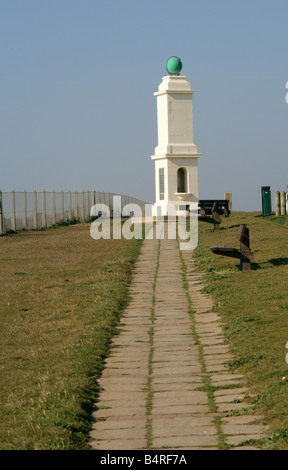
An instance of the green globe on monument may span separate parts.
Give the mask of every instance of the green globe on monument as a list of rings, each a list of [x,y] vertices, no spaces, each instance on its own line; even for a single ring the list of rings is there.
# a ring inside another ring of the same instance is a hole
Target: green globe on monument
[[[166,69],[170,76],[171,75],[179,75],[182,69],[182,64],[181,59],[175,56],[173,56],[169,58],[166,63]]]

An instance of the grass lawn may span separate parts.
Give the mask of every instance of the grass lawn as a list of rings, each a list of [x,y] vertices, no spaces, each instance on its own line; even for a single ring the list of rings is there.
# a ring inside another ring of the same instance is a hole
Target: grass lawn
[[[0,450],[86,449],[90,422],[91,407],[95,403],[98,391],[97,382],[110,341],[128,298],[128,285],[133,264],[137,257],[142,242],[138,240],[93,240],[90,235],[90,224],[79,224],[36,232],[28,231],[0,238],[0,270],[1,280],[0,303],[1,340],[0,345],[1,360],[0,387]]]
[[[97,399],[98,390],[97,379],[101,372],[111,339],[128,299],[128,285],[133,264],[137,258],[142,240],[93,240],[89,234],[90,224],[79,224],[36,232],[30,231],[0,238],[0,266],[1,280],[0,303],[1,338],[0,347],[1,358],[0,389],[0,449],[24,449],[46,450],[57,449],[78,450],[87,448],[91,409]],[[263,219],[260,213],[233,212],[229,218],[223,218],[220,232],[214,232],[209,224],[199,222],[199,244],[193,255],[196,270],[204,273],[205,290],[215,299],[215,307],[222,317],[226,336],[234,355],[234,360],[228,365],[232,371],[245,374],[254,396],[252,403],[256,413],[265,415],[270,435],[264,448],[288,450],[288,365],[286,361],[288,334],[288,217],[268,217]],[[212,245],[231,245],[238,248],[239,243],[236,238],[238,225],[245,222],[250,230],[250,244],[255,256],[250,272],[239,271],[239,260],[213,254],[208,247]]]
[[[252,402],[256,412],[265,414],[270,436],[265,448],[288,450],[288,365],[286,361],[288,334],[288,217],[279,217],[271,216],[263,219],[260,213],[233,212],[229,218],[222,218],[221,231],[213,232],[211,225],[199,221],[199,244],[193,255],[196,271],[205,272],[205,286],[204,291],[211,294],[215,301],[215,309],[221,314],[224,324],[224,331],[234,353],[235,360],[229,364],[230,369],[246,375],[250,386],[255,395]],[[243,272],[239,270],[239,260],[214,254],[208,248],[213,245],[231,245],[238,248],[240,244],[236,238],[238,227],[242,222],[248,225],[250,232],[250,246],[254,254],[251,271]]]

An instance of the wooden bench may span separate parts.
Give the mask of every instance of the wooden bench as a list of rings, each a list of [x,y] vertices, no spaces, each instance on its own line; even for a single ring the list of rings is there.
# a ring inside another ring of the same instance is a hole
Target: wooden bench
[[[232,257],[240,259],[240,266],[242,271],[246,271],[251,270],[251,261],[254,257],[254,255],[250,248],[249,231],[245,224],[241,224],[237,234],[237,238],[240,243],[239,249],[229,246],[211,246],[210,250],[215,254]]]
[[[230,213],[229,206],[229,201],[227,200],[199,200],[198,203],[198,211],[199,215],[204,216],[213,214],[212,213],[213,208],[217,203],[217,211],[220,215],[224,215],[225,217],[229,217]]]
[[[220,230],[220,225],[222,220],[219,213],[218,209],[218,205],[217,202],[214,202],[211,213],[211,216],[207,215],[198,215],[198,220],[214,224],[214,230]]]

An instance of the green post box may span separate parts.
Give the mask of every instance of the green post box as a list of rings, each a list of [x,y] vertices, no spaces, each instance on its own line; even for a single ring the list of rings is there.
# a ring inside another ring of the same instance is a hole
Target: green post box
[[[262,213],[263,217],[265,216],[269,216],[271,212],[271,195],[270,186],[263,186],[261,187],[262,199]]]

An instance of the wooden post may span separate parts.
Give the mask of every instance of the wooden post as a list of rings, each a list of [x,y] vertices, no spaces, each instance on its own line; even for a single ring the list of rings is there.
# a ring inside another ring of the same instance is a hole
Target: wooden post
[[[63,190],[61,190],[60,193],[60,222],[64,222],[64,203]]]
[[[224,200],[228,200],[229,201],[228,206],[229,211],[232,211],[232,193],[224,193]]]
[[[11,229],[12,231],[16,231],[16,223],[15,206],[15,194],[14,190],[11,190]]]
[[[111,202],[110,200],[111,208],[111,213],[113,217],[113,209],[114,211],[113,203],[114,193],[111,193]]]
[[[87,221],[89,221],[90,217],[90,207],[89,194],[89,190],[86,190],[86,202],[85,219]]]
[[[103,191],[103,202],[105,206],[108,206],[107,195],[107,193]]]
[[[37,230],[38,226],[37,221],[37,193],[35,189],[33,192],[33,229]]]
[[[72,219],[71,214],[71,192],[72,191],[68,190],[68,196],[67,194],[68,200],[68,221],[71,221],[71,217]]]
[[[44,188],[42,191],[42,222],[42,228],[46,228],[46,196]]]
[[[111,198],[111,194],[109,191],[107,194],[107,200],[108,204],[107,204],[109,208],[110,213],[110,217],[112,212]]]
[[[4,233],[4,217],[3,213],[2,196],[2,192],[0,189],[0,235],[3,235]]]
[[[85,218],[85,212],[84,197],[84,190],[81,190],[81,222],[84,222]]]
[[[27,226],[27,205],[26,190],[23,190],[22,193],[22,229],[25,230],[26,230]]]
[[[280,209],[281,215],[286,215],[286,192],[282,191],[281,193],[280,200]]]
[[[55,194],[55,190],[52,190],[51,199],[52,197],[51,201],[52,211],[52,222],[51,220],[52,225],[55,225],[56,223],[56,207]]]
[[[280,193],[281,192],[277,191],[275,193],[275,215],[278,217],[280,214]]]
[[[91,211],[92,206],[94,206],[96,203],[96,190],[93,190],[92,193],[92,205],[91,204],[90,213]],[[89,215],[90,217],[90,214]]]
[[[120,207],[121,213],[121,217],[123,213],[123,209],[128,203],[128,198],[127,200],[128,196],[126,195],[122,195],[121,198],[121,209]]]
[[[113,216],[113,209],[112,200],[112,196],[110,192],[107,193],[107,198],[108,204],[107,204],[109,209],[110,217],[111,219]]]
[[[75,204],[74,215],[75,220],[78,220],[78,194],[77,189],[74,194],[74,200]]]

